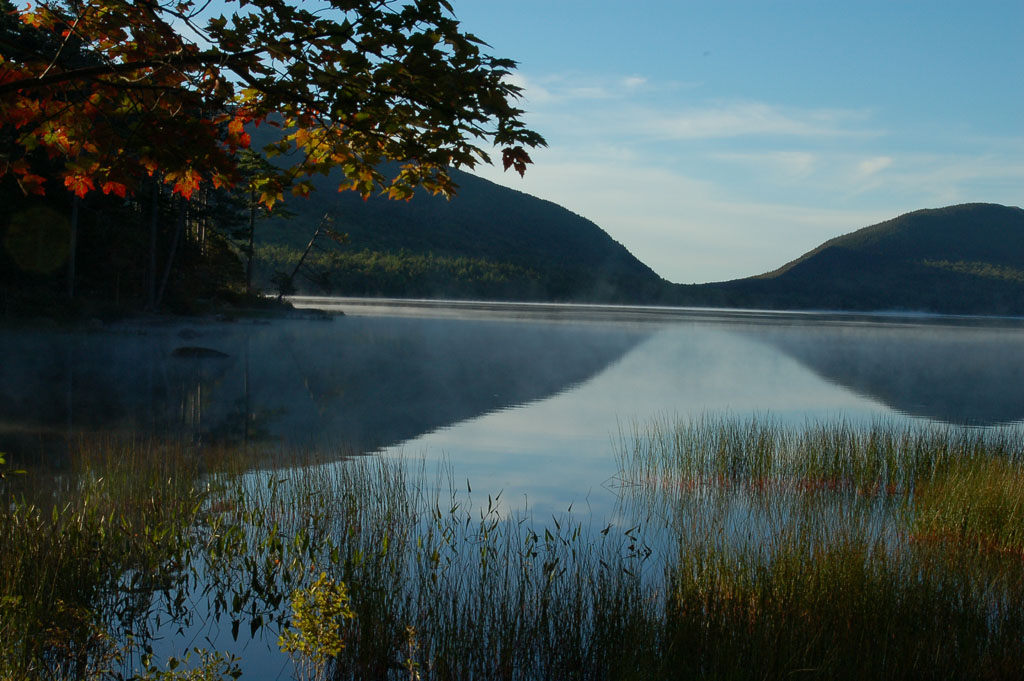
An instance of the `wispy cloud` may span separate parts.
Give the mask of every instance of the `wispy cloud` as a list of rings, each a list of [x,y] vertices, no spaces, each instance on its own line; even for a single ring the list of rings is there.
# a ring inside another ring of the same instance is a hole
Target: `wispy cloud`
[[[824,137],[829,136],[876,136],[882,134],[879,130],[863,129],[856,125],[862,122],[867,115],[861,111],[823,109],[801,110],[792,108],[788,109],[761,102],[738,101],[693,107],[673,113],[649,112],[644,121],[644,128],[649,134],[677,140],[716,139],[744,136]]]
[[[790,181],[798,180],[802,181],[820,170],[820,154],[807,151],[783,150],[775,150],[762,152],[715,152],[709,155],[712,160],[735,164],[751,169],[757,170],[772,178]]]
[[[695,84],[669,83],[635,73],[609,76],[552,74],[544,77],[513,76],[515,83],[524,89],[527,122],[545,134],[551,146],[534,154],[535,163],[524,180],[488,168],[482,175],[562,205],[594,221],[667,279],[683,282],[723,280],[770,271],[828,239],[911,210],[970,201],[989,201],[1019,206],[1024,200],[1024,162],[1019,161],[1024,136],[990,140],[963,137],[954,145],[892,125],[882,109],[798,106],[748,99],[706,99]]]
[[[889,167],[893,165],[893,158],[889,156],[875,156],[875,157],[864,159],[857,164],[857,173],[862,178],[868,178],[874,176]]]

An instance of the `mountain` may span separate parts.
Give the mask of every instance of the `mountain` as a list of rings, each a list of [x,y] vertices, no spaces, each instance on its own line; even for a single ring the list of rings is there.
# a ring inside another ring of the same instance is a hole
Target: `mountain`
[[[337,192],[335,178],[324,178],[308,200],[288,202],[295,218],[267,220],[257,228],[261,283],[267,289],[273,271],[289,273],[325,213],[333,219],[332,230],[349,235],[345,246],[337,247],[329,238],[320,240],[327,250],[314,250],[306,261],[312,265],[294,282],[300,290],[348,295],[399,295],[409,297],[487,298],[619,302],[656,301],[667,283],[592,222],[560,206],[453,169],[452,175],[460,189],[451,201],[421,191],[408,203],[374,196],[365,201],[353,192]]]
[[[450,201],[421,192],[409,203],[374,197],[365,201],[351,192],[335,192],[336,179],[327,177],[308,201],[288,202],[296,217],[269,220],[258,227],[261,285],[271,291],[273,272],[290,273],[324,214],[334,219],[333,230],[349,235],[343,247],[323,238],[324,250],[314,249],[295,283],[302,292],[379,296],[637,303],[744,308],[930,312],[960,314],[1024,314],[1024,209],[979,203],[916,211],[830,240],[770,273],[731,281],[697,285],[667,283],[592,222],[557,205],[459,171],[452,171],[460,192]]]
[[[673,287],[665,298],[674,304],[780,309],[878,310],[921,311],[960,314],[1024,314],[1024,209],[992,204],[966,204],[937,209],[920,210],[832,239],[776,270],[762,275],[721,283]]]

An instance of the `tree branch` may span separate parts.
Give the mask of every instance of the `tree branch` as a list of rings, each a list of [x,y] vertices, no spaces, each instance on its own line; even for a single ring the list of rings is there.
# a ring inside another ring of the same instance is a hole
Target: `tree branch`
[[[307,35],[254,48],[236,53],[226,53],[219,51],[207,51],[191,54],[171,55],[157,59],[113,63],[81,68],[17,80],[0,83],[0,96],[19,91],[40,89],[63,83],[79,80],[89,80],[104,76],[119,75],[147,69],[165,68],[198,67],[209,65],[227,65],[274,50],[300,43],[333,36],[335,32],[328,31],[319,34]]]

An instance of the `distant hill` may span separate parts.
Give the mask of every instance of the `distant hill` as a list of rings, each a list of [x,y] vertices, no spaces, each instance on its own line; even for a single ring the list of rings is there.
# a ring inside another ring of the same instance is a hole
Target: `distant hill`
[[[612,302],[745,308],[886,311],[1024,315],[1024,209],[991,204],[968,204],[916,211],[830,240],[772,272],[733,281],[696,285],[667,283],[592,222],[555,204],[459,171],[452,171],[460,192],[450,201],[421,192],[409,203],[373,198],[365,201],[351,192],[335,192],[336,180],[327,177],[309,200],[288,202],[295,218],[267,220],[258,227],[261,285],[270,291],[272,272],[290,272],[323,215],[331,215],[336,232],[348,233],[348,242],[340,247],[326,238],[324,250],[314,249],[296,285],[301,292],[353,295],[442,298]]]
[[[289,201],[287,207],[297,215],[292,219],[270,219],[257,226],[260,282],[267,291],[273,271],[289,271],[325,213],[333,217],[335,231],[348,234],[348,243],[340,247],[325,239],[326,250],[311,253],[312,266],[294,281],[299,290],[316,293],[426,297],[635,302],[657,300],[663,293],[666,282],[592,222],[560,206],[453,169],[452,174],[460,189],[451,201],[420,192],[408,203],[374,197],[365,201],[352,192],[335,192],[336,180],[325,178],[307,201]]]
[[[721,283],[671,287],[665,301],[677,304],[783,309],[891,310],[973,314],[1024,314],[1024,209],[991,204],[965,204],[938,209],[920,210],[832,239],[776,270],[763,275]]]

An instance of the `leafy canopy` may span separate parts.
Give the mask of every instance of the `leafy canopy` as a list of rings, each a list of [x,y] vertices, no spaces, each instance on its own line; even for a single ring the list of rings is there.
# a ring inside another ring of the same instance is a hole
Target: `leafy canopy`
[[[188,0],[39,0],[19,10],[0,0],[7,15],[0,20],[0,177],[11,174],[26,193],[45,193],[47,176],[55,175],[79,197],[97,190],[124,196],[155,173],[187,199],[203,182],[229,186],[238,180],[237,152],[251,144],[245,125],[267,123],[284,128],[280,138],[262,151],[284,158],[258,180],[260,200],[270,207],[288,191],[303,196],[312,189],[311,177],[340,167],[345,177],[338,190],[351,189],[367,196],[380,188],[394,198],[408,199],[417,185],[448,196],[456,188],[446,169],[490,161],[484,147],[502,148],[503,164],[522,174],[530,160],[526,148],[544,145],[543,137],[524,127],[514,103],[521,91],[506,79],[515,62],[485,54],[486,43],[461,29],[447,0],[317,0],[295,4],[282,0],[233,0],[216,5],[231,12],[212,16],[209,2]],[[382,161],[401,161],[390,177],[381,174]]]

